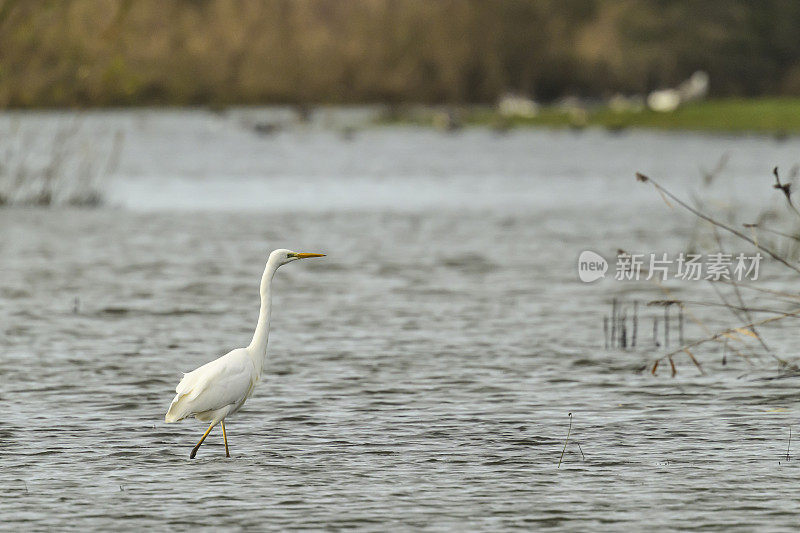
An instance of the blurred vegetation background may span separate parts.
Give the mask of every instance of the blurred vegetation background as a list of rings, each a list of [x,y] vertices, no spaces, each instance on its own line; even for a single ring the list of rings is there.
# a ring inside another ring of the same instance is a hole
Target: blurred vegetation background
[[[318,103],[418,102],[423,103],[486,103],[511,90],[546,102],[561,96],[606,97],[618,92],[639,93],[678,83],[700,68],[710,74],[712,96],[799,95],[800,91],[800,2],[789,0],[607,0],[435,0],[174,0],[165,2],[154,0],[0,0],[0,107]]]

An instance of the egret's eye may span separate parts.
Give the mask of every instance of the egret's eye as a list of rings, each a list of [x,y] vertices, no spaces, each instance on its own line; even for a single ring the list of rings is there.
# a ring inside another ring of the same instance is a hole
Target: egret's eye
[[[291,252],[289,253],[287,253],[287,258],[297,257],[297,253]]]

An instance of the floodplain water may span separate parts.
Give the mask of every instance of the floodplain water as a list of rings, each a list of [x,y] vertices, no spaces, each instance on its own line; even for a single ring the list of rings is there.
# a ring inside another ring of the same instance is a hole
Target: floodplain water
[[[602,325],[612,298],[659,299],[658,289],[609,280],[586,285],[578,280],[576,258],[587,248],[610,258],[618,247],[652,251],[679,249],[687,240],[694,223],[632,177],[635,171],[648,173],[682,193],[693,190],[701,174],[728,153],[724,193],[747,209],[769,200],[771,166],[796,164],[797,140],[640,132],[466,130],[452,135],[413,127],[376,127],[342,132],[331,126],[300,125],[257,136],[247,122],[256,111],[145,111],[89,113],[80,118],[87,133],[122,130],[125,140],[119,165],[104,185],[109,204],[98,209],[13,207],[0,210],[0,484],[0,527],[12,530],[354,529],[363,530],[792,530],[797,526],[800,463],[788,438],[798,413],[798,378],[781,378],[768,357],[749,365],[731,356],[723,367],[719,346],[697,351],[707,374],[677,356],[678,375],[636,371],[665,351],[644,331],[635,350],[605,349]],[[232,457],[225,459],[220,430],[213,431],[193,461],[187,455],[206,427],[193,420],[165,425],[163,418],[181,374],[250,341],[258,311],[258,284],[268,252],[277,246],[329,255],[284,266],[276,274],[267,373],[242,411],[226,422]],[[788,326],[769,336],[774,351],[797,361],[796,328]],[[2,116],[24,128],[51,128],[64,114],[18,114]],[[698,310],[701,319],[713,322],[723,311],[711,307]],[[772,285],[793,291],[792,278],[775,275]],[[690,284],[676,288],[680,297],[697,290]],[[570,441],[559,464],[572,413]],[[262,112],[283,121],[281,110]],[[687,338],[701,335],[687,325]]]

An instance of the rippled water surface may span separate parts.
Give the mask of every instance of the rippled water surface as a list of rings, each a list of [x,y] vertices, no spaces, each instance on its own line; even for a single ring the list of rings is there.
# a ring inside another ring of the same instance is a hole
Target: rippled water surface
[[[770,198],[769,171],[775,163],[788,167],[797,159],[797,142],[647,133],[464,131],[454,135],[407,128],[378,128],[342,135],[333,127],[299,126],[262,138],[249,131],[247,110],[220,116],[201,112],[145,112],[87,115],[86,131],[125,131],[125,147],[119,167],[106,185],[111,206],[96,210],[8,208],[0,211],[0,399],[4,415],[0,428],[0,526],[11,530],[256,529],[404,529],[791,530],[797,525],[799,460],[786,460],[789,425],[796,423],[798,378],[768,379],[778,375],[768,357],[748,365],[735,358],[722,367],[718,347],[701,352],[706,376],[680,359],[676,378],[635,371],[661,353],[648,336],[635,351],[604,350],[602,320],[612,296],[658,298],[657,290],[607,281],[586,286],[577,280],[575,259],[586,248],[610,255],[619,247],[655,251],[675,249],[687,241],[692,221],[670,210],[652,190],[633,181],[633,171],[650,172],[683,193],[726,152],[730,155],[725,193],[748,205]],[[227,460],[216,428],[193,461],[187,455],[205,428],[193,419],[169,425],[162,421],[180,374],[250,341],[258,310],[258,282],[269,250],[278,247],[329,254],[325,259],[287,264],[276,275],[268,371],[244,409],[226,422],[233,457]],[[794,329],[774,330],[771,347],[787,359],[797,359]],[[31,128],[48,128],[63,116],[43,115],[2,117]],[[570,413],[573,417],[570,442],[559,465]],[[775,274],[770,283],[791,290],[791,279]],[[713,322],[721,311],[708,307],[699,318]],[[686,298],[695,287],[677,287]]]

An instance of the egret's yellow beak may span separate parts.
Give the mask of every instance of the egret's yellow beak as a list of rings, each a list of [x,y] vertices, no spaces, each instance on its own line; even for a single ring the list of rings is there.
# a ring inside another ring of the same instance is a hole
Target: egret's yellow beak
[[[296,253],[295,256],[299,259],[309,258],[316,257],[324,257],[325,255],[326,254],[312,253]]]

